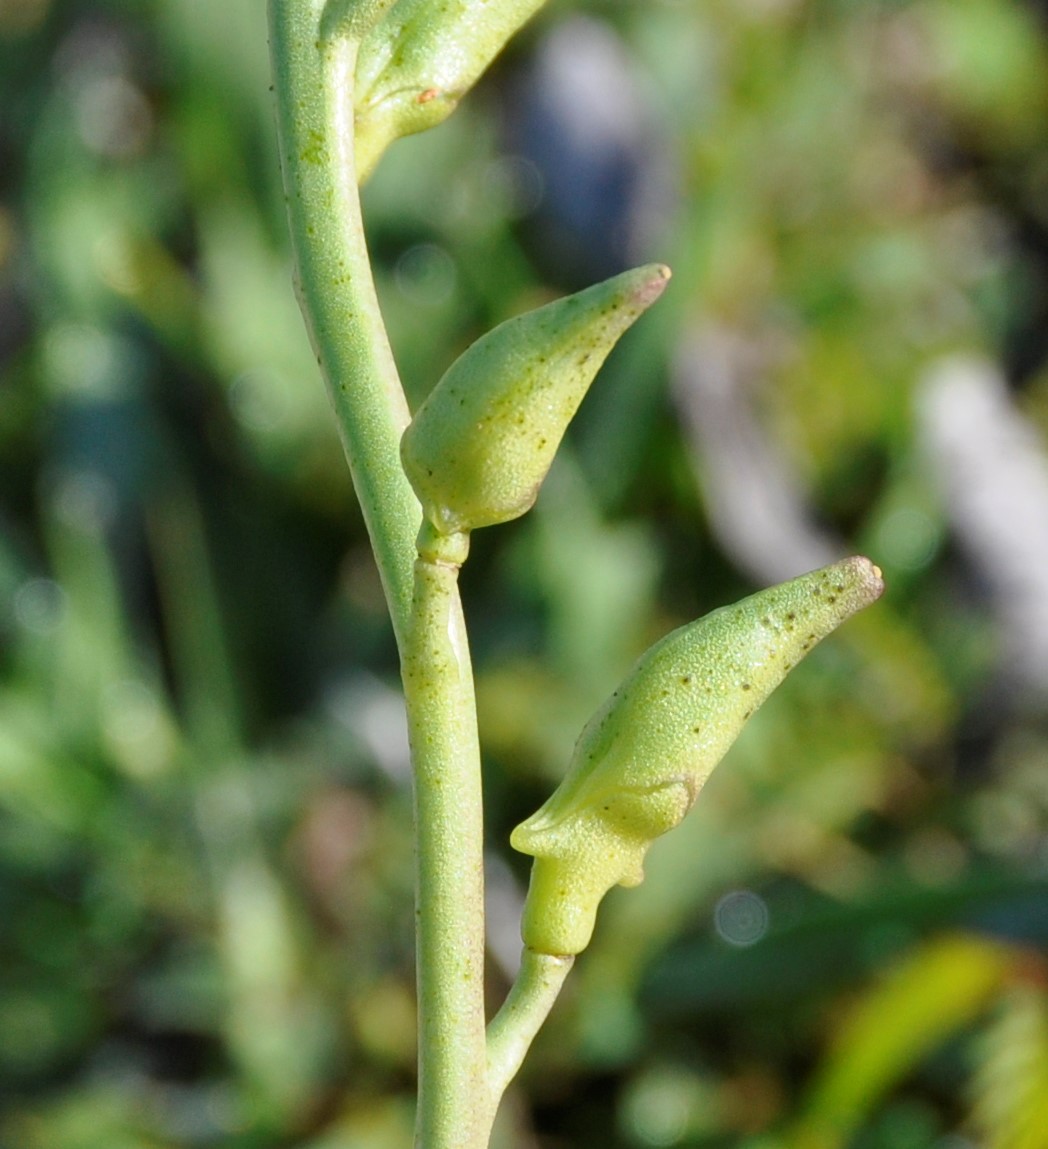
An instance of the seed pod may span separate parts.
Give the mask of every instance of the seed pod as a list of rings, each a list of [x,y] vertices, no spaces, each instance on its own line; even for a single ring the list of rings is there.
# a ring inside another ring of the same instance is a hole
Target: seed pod
[[[853,557],[758,593],[671,633],[641,657],[620,687],[592,718],[579,737],[567,776],[542,808],[513,831],[511,845],[535,859],[522,927],[526,946],[548,954],[576,954],[589,943],[599,901],[613,885],[635,886],[643,880],[643,859],[652,841],[681,822],[708,777],[756,709],[807,651],[854,613],[877,599],[884,590],[880,570],[864,557]]]
[[[512,36],[546,0],[397,0],[388,14],[363,40],[357,62],[355,106],[357,175],[366,179],[391,141],[436,126],[449,115]]]
[[[663,265],[650,265],[623,274],[581,292],[504,322],[468,348],[444,375],[414,417],[402,439],[401,456],[404,468],[430,522],[443,535],[515,519],[532,506],[564,433],[601,364],[624,331],[661,293],[671,273]]]

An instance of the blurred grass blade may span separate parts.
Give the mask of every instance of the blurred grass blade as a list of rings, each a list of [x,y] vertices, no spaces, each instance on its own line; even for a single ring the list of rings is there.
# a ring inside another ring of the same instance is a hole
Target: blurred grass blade
[[[979,1042],[979,1055],[974,1087],[973,1121],[988,1145],[996,1149],[1043,1149],[1048,1143],[1048,996],[1043,985],[1031,983],[1018,986],[1006,994],[1000,1013]]]
[[[150,535],[171,645],[177,685],[184,711],[187,731],[198,756],[215,761],[235,756],[241,752],[241,707],[218,594],[208,557],[203,524],[195,497],[186,487],[173,483],[168,496],[154,507],[149,519]]]
[[[970,935],[940,937],[917,949],[862,998],[842,1026],[833,1047],[816,1078],[801,1119],[786,1142],[790,1149],[837,1149],[844,1146],[889,1089],[915,1067],[933,1049],[983,1011],[1015,968],[1015,954],[1005,947]]]

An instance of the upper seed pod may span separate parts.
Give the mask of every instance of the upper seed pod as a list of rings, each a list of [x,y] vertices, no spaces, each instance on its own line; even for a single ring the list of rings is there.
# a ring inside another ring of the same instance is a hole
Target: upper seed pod
[[[651,265],[625,273],[586,290],[502,323],[470,347],[454,362],[420,408],[402,438],[401,453],[404,468],[430,522],[443,535],[515,519],[531,507],[563,435],[601,364],[621,335],[661,293],[671,273],[663,265]]]
[[[389,13],[362,42],[356,73],[356,158],[358,179],[366,178],[392,140],[436,126],[450,114],[511,37],[546,0],[398,0]]]
[[[876,600],[884,590],[880,570],[864,557],[853,557],[756,594],[671,633],[639,659],[619,689],[593,716],[578,740],[567,775],[544,806],[512,832],[511,845],[535,858],[522,927],[525,945],[544,954],[576,954],[589,943],[600,898],[615,884],[634,886],[643,880],[643,859],[652,841],[681,822],[710,774],[752,714],[792,668],[816,643],[858,610]]]

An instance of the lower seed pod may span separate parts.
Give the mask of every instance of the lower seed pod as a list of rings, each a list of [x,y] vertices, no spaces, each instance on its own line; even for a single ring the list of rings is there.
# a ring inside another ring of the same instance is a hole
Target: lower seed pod
[[[576,954],[589,943],[600,898],[615,884],[631,886],[642,882],[644,857],[652,841],[679,823],[749,717],[805,654],[851,615],[877,599],[884,590],[880,570],[864,557],[853,557],[756,594],[671,633],[640,658],[618,690],[595,714],[580,735],[567,776],[542,808],[513,831],[511,845],[535,859],[522,928],[525,945],[544,954]]]

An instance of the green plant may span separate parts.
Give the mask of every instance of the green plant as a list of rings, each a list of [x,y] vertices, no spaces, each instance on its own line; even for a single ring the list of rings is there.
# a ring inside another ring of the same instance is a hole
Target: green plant
[[[758,705],[816,642],[881,593],[880,571],[864,558],[848,559],[749,598],[669,635],[643,657],[582,733],[572,767],[557,793],[513,834],[513,845],[536,858],[523,927],[525,946],[520,975],[501,1010],[486,1027],[483,1003],[483,886],[480,757],[469,650],[457,583],[472,529],[513,519],[531,506],[569,421],[615,341],[663,291],[670,273],[659,265],[641,268],[498,326],[455,362],[411,421],[373,287],[357,189],[393,139],[433,126],[449,113],[517,27],[539,6],[532,0],[270,0],[271,36],[283,167],[300,302],[330,394],[383,581],[400,652],[415,777],[420,1072],[417,1143],[427,1149],[478,1149],[486,1143],[498,1104],[592,929],[598,903],[611,886],[639,884],[648,846],[683,818],[707,777]]]

